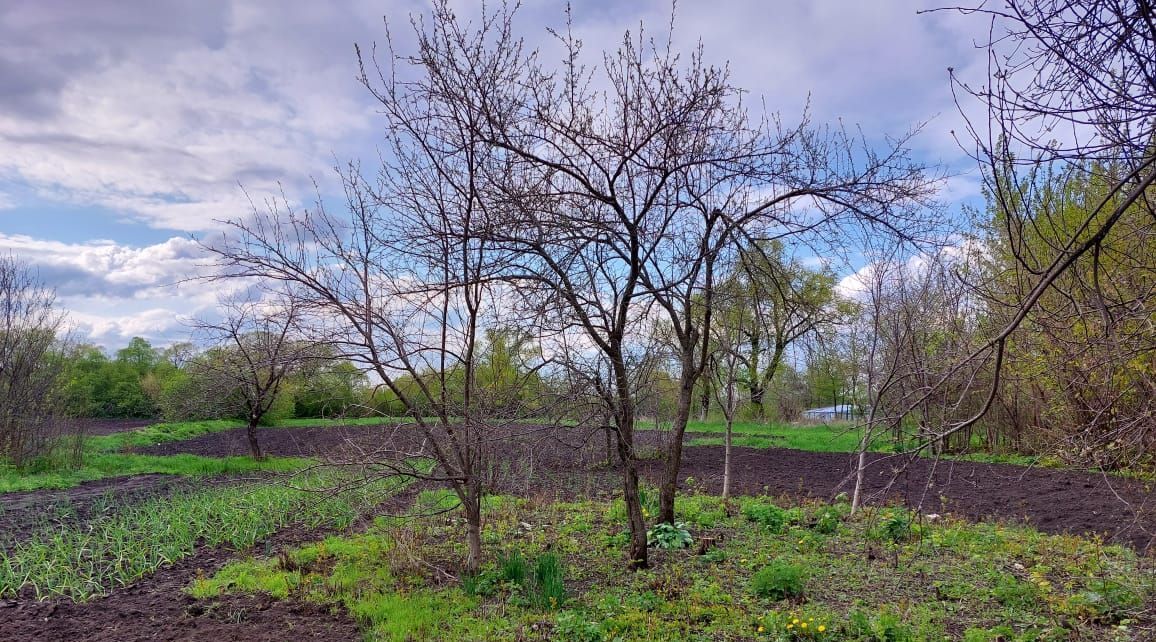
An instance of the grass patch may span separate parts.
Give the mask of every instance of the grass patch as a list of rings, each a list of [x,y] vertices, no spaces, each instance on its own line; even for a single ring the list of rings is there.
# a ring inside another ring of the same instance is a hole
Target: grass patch
[[[294,488],[284,483],[253,483],[193,492],[183,492],[130,505],[82,524],[61,528],[49,527],[0,551],[0,596],[11,596],[28,587],[40,598],[60,595],[81,601],[129,583],[165,565],[192,554],[198,547],[226,545],[239,549],[250,547],[261,539],[295,522],[312,527],[329,526],[342,528],[385,495],[402,487],[398,480],[386,480],[333,497],[319,498],[315,491],[331,487],[340,480],[334,473],[314,473],[293,478]],[[260,578],[255,578],[246,586],[265,586]]]
[[[951,640],[1033,640],[1142,641],[1155,624],[1156,573],[1149,558],[1138,558],[1131,550],[1073,536],[1049,536],[1026,528],[995,523],[973,524],[947,519],[904,530],[901,537],[880,537],[890,520],[909,525],[909,515],[892,509],[867,510],[850,520],[843,504],[814,503],[780,508],[765,498],[742,498],[735,502],[749,510],[728,510],[718,497],[679,497],[679,508],[696,535],[715,543],[705,555],[691,549],[653,550],[651,569],[631,573],[624,568],[625,544],[617,505],[590,501],[544,504],[515,500],[501,501],[502,511],[490,512],[484,533],[492,559],[477,573],[452,581],[444,574],[466,556],[460,520],[442,515],[422,520],[379,520],[365,535],[332,539],[293,551],[279,560],[259,557],[232,563],[215,576],[197,580],[189,589],[194,595],[211,598],[230,591],[259,591],[345,607],[362,623],[368,641],[553,639],[576,642],[652,640],[824,640],[857,642]],[[533,585],[555,587],[536,594]]]
[[[256,461],[246,456],[236,456],[216,458],[185,454],[166,456],[108,453],[90,454],[81,466],[27,474],[11,468],[0,467],[0,493],[46,489],[61,489],[73,487],[85,482],[112,477],[155,473],[192,476],[234,475],[257,472],[293,472],[311,464],[312,460],[301,458],[270,457],[262,461]]]
[[[819,424],[815,425],[805,424],[794,425],[790,424],[754,422],[737,422],[733,425],[734,445],[757,448],[779,447],[818,452],[853,452],[858,449],[861,432],[849,423]],[[711,433],[725,433],[725,422],[714,420],[702,421],[689,421],[686,432]],[[696,437],[690,441],[690,445],[723,445],[723,437]],[[873,450],[885,450],[889,445],[889,439],[885,437],[875,439]]]
[[[205,476],[239,474],[263,471],[282,472],[296,471],[312,463],[310,459],[274,457],[258,463],[247,456],[216,458],[182,454],[167,456],[132,454],[133,449],[196,438],[205,435],[244,427],[245,423],[234,420],[208,420],[186,422],[160,423],[121,433],[86,438],[80,465],[71,465],[63,461],[45,461],[32,470],[22,470],[0,463],[0,493],[44,489],[61,489],[73,487],[83,483],[112,477],[154,473],[193,476]],[[373,417],[342,419],[292,419],[279,422],[273,427],[333,427],[351,425],[376,425],[392,419]]]

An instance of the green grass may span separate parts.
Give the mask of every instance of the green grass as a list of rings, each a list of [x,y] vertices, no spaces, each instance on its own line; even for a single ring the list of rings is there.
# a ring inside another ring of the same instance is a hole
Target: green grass
[[[86,448],[97,451],[112,451],[151,446],[169,442],[187,440],[206,434],[245,427],[245,423],[238,420],[208,420],[202,421],[159,423],[135,430],[109,435],[91,437],[86,440]],[[275,423],[272,427],[287,427],[291,428],[310,427],[359,426],[381,424],[392,419],[377,417],[363,418],[333,419],[299,418],[282,420]]]
[[[167,456],[135,454],[129,451],[170,442],[181,441],[213,433],[244,427],[245,423],[234,420],[208,420],[154,424],[141,428],[111,435],[89,437],[85,440],[79,467],[64,461],[43,461],[31,470],[19,470],[0,462],[0,493],[44,489],[61,489],[73,487],[85,482],[120,476],[154,473],[193,476],[229,475],[263,471],[286,472],[300,469],[312,463],[310,459],[273,457],[259,463],[246,456],[216,458],[182,454]],[[275,427],[330,427],[348,425],[376,425],[389,419],[375,417],[343,419],[292,419],[278,422]]]
[[[944,520],[924,524],[902,509],[871,509],[849,519],[846,505],[813,503],[785,508],[781,531],[767,530],[755,510],[744,516],[714,496],[680,497],[679,516],[691,524],[696,541],[709,536],[716,545],[704,556],[689,550],[653,551],[651,570],[625,571],[625,539],[615,503],[582,502],[542,504],[511,498],[501,502],[502,510],[491,513],[483,534],[491,560],[476,574],[451,583],[446,576],[465,555],[461,523],[441,517],[422,520],[379,519],[364,535],[331,538],[275,558],[258,556],[230,563],[214,576],[197,579],[187,590],[197,598],[212,599],[229,592],[260,592],[344,607],[360,622],[369,641],[550,639],[576,642],[654,640],[732,640],[888,642],[1030,640],[1143,641],[1155,625],[1156,574],[1151,559],[1139,558],[1130,550],[1075,536],[1050,536],[1015,525]],[[533,598],[526,588],[531,573],[509,573],[510,559],[540,560],[548,553],[561,570],[554,603]],[[766,497],[740,500],[749,506],[773,506]],[[902,533],[887,526],[902,523]]]
[[[315,491],[333,487],[339,480],[334,473],[313,473],[295,476],[292,487],[284,483],[252,483],[177,494],[123,507],[84,523],[65,527],[48,527],[29,538],[20,540],[0,551],[0,597],[16,595],[22,588],[30,588],[39,599],[59,595],[81,601],[127,584],[165,565],[187,556],[199,548],[225,545],[242,550],[291,523],[302,523],[310,527],[345,527],[384,496],[405,486],[399,480],[386,480],[332,497],[321,499]]]
[[[83,465],[32,473],[26,473],[9,468],[0,467],[0,493],[46,489],[65,489],[87,482],[113,477],[154,473],[190,476],[232,475],[264,471],[279,472],[289,472],[299,470],[315,462],[302,458],[271,457],[259,462],[247,456],[235,456],[216,458],[185,454],[165,456],[110,453],[98,453],[85,456]]]
[[[820,452],[854,452],[859,448],[860,433],[850,423],[792,425],[779,423],[747,422],[736,422],[733,427],[734,445],[759,448],[777,447]],[[718,420],[692,421],[688,423],[687,432],[725,434],[725,422]],[[689,445],[722,445],[723,437],[696,437],[690,440]],[[886,439],[876,439],[873,450],[884,450],[888,444]]]

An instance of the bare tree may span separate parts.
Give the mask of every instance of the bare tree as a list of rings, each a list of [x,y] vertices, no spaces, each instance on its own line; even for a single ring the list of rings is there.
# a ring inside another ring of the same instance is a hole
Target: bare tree
[[[17,467],[24,465],[30,458],[47,453],[57,437],[58,378],[61,366],[57,349],[63,339],[64,315],[55,309],[55,293],[38,281],[28,267],[13,257],[0,257],[0,458]]]
[[[939,378],[944,382],[964,371],[989,370],[991,377],[970,377],[987,389],[978,409],[948,421],[927,441],[934,442],[973,426],[991,410],[1001,390],[1005,359],[1012,337],[1036,311],[1046,294],[1076,284],[1095,294],[1099,313],[1109,326],[1119,303],[1100,284],[1107,271],[1151,271],[1150,255],[1120,265],[1103,259],[1106,249],[1125,226],[1118,225],[1137,205],[1152,213],[1152,188],[1156,173],[1156,17],[1148,0],[1099,2],[1095,0],[1009,0],[998,7],[986,5],[955,9],[989,19],[988,78],[980,85],[952,75],[953,87],[982,107],[982,114],[967,120],[966,144],[983,169],[986,186],[998,211],[1021,284],[1014,299],[991,298],[1007,311],[989,339]],[[1069,180],[1097,180],[1109,185],[1102,198],[1084,208],[1074,220],[1064,221],[1063,200],[1042,198],[1033,191],[1047,183],[1035,179],[1043,172]],[[1023,231],[1042,229],[1062,232],[1043,245],[1022,245]],[[1085,277],[1064,284],[1060,279],[1082,266]],[[961,111],[968,118],[972,103],[960,101]]]
[[[290,379],[318,355],[317,344],[304,338],[299,327],[301,316],[301,304],[292,298],[270,299],[245,297],[223,299],[219,305],[220,320],[199,319],[195,329],[211,346],[188,365],[194,389],[201,398],[244,417],[251,456],[258,460],[265,459],[258,438],[258,427],[281,397]]]

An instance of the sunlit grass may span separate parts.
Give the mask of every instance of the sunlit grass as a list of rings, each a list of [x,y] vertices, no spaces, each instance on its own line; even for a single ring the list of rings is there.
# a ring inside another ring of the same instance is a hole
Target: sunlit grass
[[[233,475],[263,471],[286,472],[297,470],[311,464],[312,460],[301,458],[271,457],[259,461],[247,456],[234,456],[219,458],[182,454],[166,456],[114,453],[96,453],[85,456],[82,466],[74,467],[60,467],[40,472],[28,473],[0,465],[0,493],[46,489],[65,489],[87,482],[113,477],[155,473],[190,476]]]

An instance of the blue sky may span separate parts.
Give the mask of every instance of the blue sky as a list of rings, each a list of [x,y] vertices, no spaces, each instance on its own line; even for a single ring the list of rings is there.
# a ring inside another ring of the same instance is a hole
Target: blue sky
[[[258,199],[282,188],[291,199],[309,200],[314,178],[326,189],[334,159],[373,159],[380,134],[371,99],[355,80],[354,42],[366,47],[383,39],[385,16],[394,34],[407,41],[409,15],[424,6],[418,1],[213,1],[6,0],[0,8],[0,250],[25,258],[56,289],[80,336],[115,349],[137,334],[162,345],[185,337],[185,318],[212,310],[220,287],[184,280],[205,271],[191,237],[212,232],[220,220],[243,216],[248,209],[244,191]],[[868,136],[899,135],[917,123],[929,122],[914,144],[918,158],[947,167],[953,174],[940,197],[949,204],[976,199],[979,178],[949,132],[960,126],[945,70],[982,83],[985,55],[972,44],[985,35],[983,22],[950,13],[915,15],[927,2],[684,0],[677,7],[675,45],[688,50],[701,39],[709,60],[731,66],[733,81],[793,123],[809,97],[814,121],[859,125]],[[669,1],[574,2],[574,24],[587,49],[612,47],[625,30],[643,24],[657,30],[669,21]],[[530,0],[519,14],[520,29],[530,43],[550,47],[546,26],[562,27],[564,2]],[[468,15],[475,3],[455,3]]]

